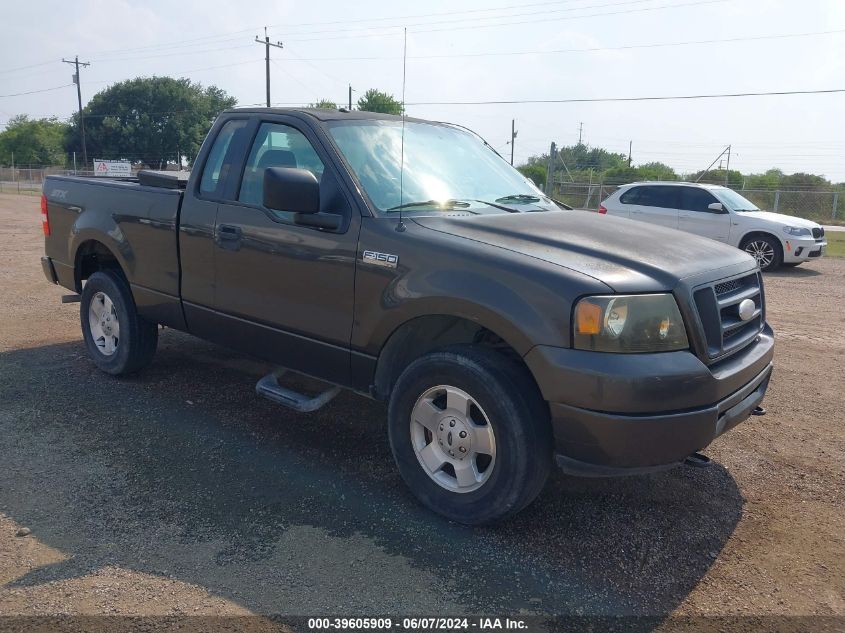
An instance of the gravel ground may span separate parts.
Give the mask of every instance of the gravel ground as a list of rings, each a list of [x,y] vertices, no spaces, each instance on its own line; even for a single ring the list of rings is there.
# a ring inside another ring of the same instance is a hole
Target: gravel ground
[[[845,533],[843,529],[845,341],[845,260],[828,259],[766,276],[769,316],[777,335],[776,371],[766,401],[768,415],[748,420],[707,449],[715,464],[707,469],[681,468],[655,475],[605,480],[576,479],[555,472],[539,499],[512,522],[496,528],[467,528],[446,522],[422,509],[405,489],[393,465],[386,438],[385,406],[345,393],[319,412],[300,416],[254,396],[254,383],[269,367],[178,332],[163,331],[155,364],[137,376],[119,380],[98,372],[86,356],[79,330],[78,305],[58,302],[64,291],[45,282],[38,262],[42,249],[37,197],[0,196],[0,615],[107,614],[172,616],[268,614],[308,615],[445,614],[464,613],[689,616],[840,616],[833,624],[845,625]]]

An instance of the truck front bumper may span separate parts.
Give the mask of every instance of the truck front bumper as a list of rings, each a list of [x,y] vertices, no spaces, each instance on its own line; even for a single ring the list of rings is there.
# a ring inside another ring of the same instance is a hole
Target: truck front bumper
[[[756,341],[732,357],[709,367],[688,351],[656,354],[610,354],[537,346],[525,358],[550,406],[558,465],[574,475],[609,476],[652,471],[677,464],[747,418],[763,399],[772,373],[773,333],[767,325]]]

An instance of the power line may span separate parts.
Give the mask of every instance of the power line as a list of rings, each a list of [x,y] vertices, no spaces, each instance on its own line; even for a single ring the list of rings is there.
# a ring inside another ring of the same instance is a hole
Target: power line
[[[440,12],[424,14],[379,17],[312,22],[306,23],[271,24],[268,28],[283,26],[287,28],[294,28],[340,24],[346,24],[402,20],[453,15],[523,9],[528,7],[567,4],[580,0],[555,0],[551,1],[490,8]],[[93,55],[117,52],[123,53],[150,50],[162,50],[191,45],[198,42],[225,41],[240,39],[231,36],[241,35],[256,30],[260,26],[254,26],[240,30],[223,32],[164,44],[155,44],[130,48],[110,49],[105,49],[89,52]],[[53,62],[45,62],[31,66],[46,65]]]
[[[509,27],[517,25],[564,21],[596,17],[603,17],[650,11],[654,11],[728,2],[731,0],[696,0],[696,1],[679,4],[640,8],[561,17],[549,17],[545,16],[529,20],[505,22],[498,24],[478,24],[474,21],[471,25],[428,29],[417,29],[411,32],[418,34],[448,31],[473,30],[488,28]],[[323,41],[367,37],[373,37],[393,35],[398,36],[399,32],[395,30],[376,34],[364,33],[341,35],[330,37],[306,38],[293,37],[286,38],[286,41],[304,42],[309,41]],[[398,29],[401,25],[377,27],[387,29]],[[412,26],[427,26],[432,23],[420,23]],[[501,19],[514,16],[505,16],[501,18],[486,18],[489,19]]]
[[[579,48],[572,48],[545,50],[499,51],[423,55],[409,56],[408,59],[446,59],[472,57],[537,55],[550,54],[603,52],[624,50],[687,46],[713,44],[733,43],[819,36],[845,33],[845,29],[812,32],[725,38],[721,39],[699,40],[624,45],[620,46]],[[397,60],[398,56],[368,56],[352,57],[324,57],[298,58],[297,61],[343,61],[366,60]]]
[[[549,99],[506,100],[433,102],[407,102],[411,106],[477,105],[547,104],[580,103],[615,102],[653,101],[672,100],[684,100],[765,96],[799,95],[814,94],[828,94],[845,92],[845,88],[837,89],[803,90],[710,94],[663,96],[623,97],[589,98]]]
[[[474,27],[479,25],[479,20],[508,20],[514,18],[533,16],[543,16],[544,21],[552,14],[564,13],[594,9],[598,9],[647,3],[655,0],[619,0],[612,2],[606,2],[602,4],[594,4],[577,7],[571,7],[559,9],[532,11],[507,15],[480,17],[453,18],[437,21],[410,23],[399,22],[395,24],[367,27],[357,27],[336,29],[305,31],[292,34],[297,36],[306,35],[331,34],[368,31],[421,26],[425,27],[466,22],[471,22]]]
[[[62,89],[74,85],[73,84],[66,84],[59,86],[48,88],[36,90],[17,93],[10,94],[0,95],[0,98],[14,97],[19,96],[40,93]]]

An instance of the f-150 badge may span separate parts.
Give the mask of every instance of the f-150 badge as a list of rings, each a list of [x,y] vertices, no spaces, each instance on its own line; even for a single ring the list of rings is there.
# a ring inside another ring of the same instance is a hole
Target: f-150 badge
[[[365,263],[391,268],[396,268],[398,263],[398,255],[383,253],[373,251],[365,250],[362,255],[362,258]]]

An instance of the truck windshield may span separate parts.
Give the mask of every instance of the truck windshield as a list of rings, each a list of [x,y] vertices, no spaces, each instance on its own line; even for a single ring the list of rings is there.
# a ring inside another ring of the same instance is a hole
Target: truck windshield
[[[404,170],[402,170],[402,121],[361,120],[329,122],[330,133],[380,215],[397,213],[400,206],[407,215],[468,214],[558,210],[557,206],[530,181],[512,167],[475,135],[448,125],[406,121],[404,136]],[[402,193],[400,201],[400,170],[402,181]]]

